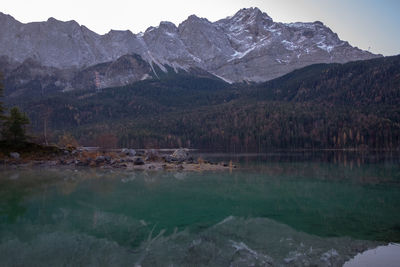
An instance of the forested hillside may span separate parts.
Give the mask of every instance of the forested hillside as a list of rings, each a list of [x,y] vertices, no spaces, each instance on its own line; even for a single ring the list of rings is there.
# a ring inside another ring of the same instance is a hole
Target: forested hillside
[[[62,135],[71,134],[82,144],[87,145],[130,147],[174,147],[181,146],[215,150],[241,152],[257,152],[275,149],[339,149],[343,148],[396,149],[400,148],[400,56],[348,63],[344,64],[319,64],[300,69],[279,78],[263,84],[240,84],[230,85],[220,80],[186,74],[169,75],[160,79],[147,80],[123,87],[106,89],[101,92],[86,90],[58,94],[47,98],[33,100],[21,97],[14,102],[27,112],[32,122],[32,129],[38,137],[46,133],[47,138],[56,142]]]

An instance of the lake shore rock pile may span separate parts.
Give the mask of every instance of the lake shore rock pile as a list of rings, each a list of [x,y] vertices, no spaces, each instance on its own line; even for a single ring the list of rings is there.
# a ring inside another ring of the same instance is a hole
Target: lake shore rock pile
[[[162,170],[177,171],[181,170],[190,171],[213,171],[233,169],[237,167],[231,163],[227,163],[223,162],[217,163],[205,160],[201,158],[194,159],[189,149],[183,148],[177,149],[170,154],[163,150],[149,149],[144,149],[138,150],[125,148],[108,151],[102,150],[95,148],[70,148],[55,150],[49,154],[41,155],[33,153],[25,153],[11,152],[0,157],[0,164],[6,167],[16,168],[19,167],[31,167],[35,166],[44,167],[64,166],[71,167],[88,167],[106,169],[148,170]]]

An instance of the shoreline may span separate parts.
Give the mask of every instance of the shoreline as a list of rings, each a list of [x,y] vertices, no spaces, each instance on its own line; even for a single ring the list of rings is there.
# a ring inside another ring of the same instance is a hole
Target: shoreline
[[[9,156],[5,156],[0,159],[0,168],[11,169],[39,167],[45,168],[50,167],[88,168],[109,169],[141,170],[168,171],[216,171],[231,170],[238,167],[231,162],[214,162],[200,158],[194,159],[189,152],[194,150],[185,149],[167,150],[157,150],[151,149],[147,150],[121,149],[117,149],[110,151],[103,151],[83,148],[77,149],[62,149],[56,148],[59,150],[42,155],[38,152],[22,153],[22,155],[17,152],[10,152]],[[165,153],[173,151],[172,154]]]

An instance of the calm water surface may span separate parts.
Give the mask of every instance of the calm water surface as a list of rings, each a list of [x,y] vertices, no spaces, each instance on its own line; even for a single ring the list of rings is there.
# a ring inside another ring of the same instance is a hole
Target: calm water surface
[[[194,173],[186,172],[138,172],[85,169],[1,169],[0,178],[0,266],[227,266],[341,266],[361,252],[395,243],[389,246],[396,251],[400,238],[400,157],[396,154],[370,154],[327,152],[314,154],[301,153],[293,154],[237,155],[209,154],[200,156],[214,160],[233,160],[239,163],[239,169],[231,171]],[[386,266],[400,261],[399,254],[393,253]]]

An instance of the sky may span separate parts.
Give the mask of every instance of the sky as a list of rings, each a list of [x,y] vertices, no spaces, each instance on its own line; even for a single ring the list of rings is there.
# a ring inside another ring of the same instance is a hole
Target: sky
[[[144,31],[151,26],[157,26],[162,21],[170,21],[178,25],[190,15],[194,14],[200,17],[204,17],[211,21],[215,21],[232,15],[242,8],[257,7],[268,14],[275,22],[312,22],[317,20],[321,21],[339,35],[340,38],[359,48],[387,56],[400,54],[400,0],[138,0],[114,0],[110,1],[98,0],[1,0],[0,11],[10,15],[22,22],[44,21],[51,17],[64,21],[73,20],[100,34],[106,33],[110,30],[131,30],[134,34]]]

